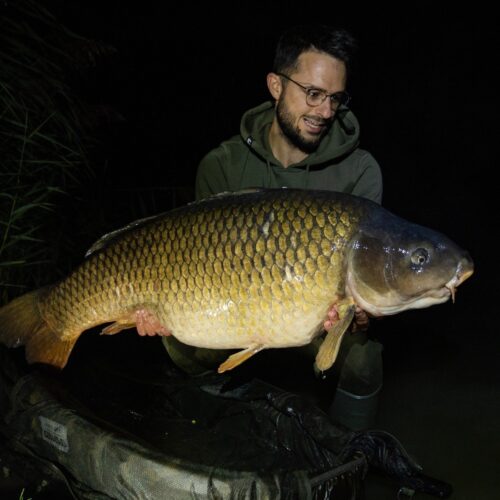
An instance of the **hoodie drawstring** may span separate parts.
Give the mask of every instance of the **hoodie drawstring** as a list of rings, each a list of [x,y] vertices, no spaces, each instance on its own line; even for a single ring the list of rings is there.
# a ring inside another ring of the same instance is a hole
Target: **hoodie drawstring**
[[[267,179],[265,187],[271,187],[271,183],[272,169],[270,163],[268,159],[266,159],[267,171]]]
[[[248,161],[250,154],[250,148],[248,148],[246,154],[245,158],[241,172],[238,185],[239,189],[240,190],[247,187],[249,186],[243,186],[243,180],[247,169]]]

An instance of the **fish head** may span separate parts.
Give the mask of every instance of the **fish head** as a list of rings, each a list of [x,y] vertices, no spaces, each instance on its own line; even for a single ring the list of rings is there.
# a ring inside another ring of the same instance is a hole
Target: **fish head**
[[[472,274],[474,268],[472,260],[468,253],[443,234],[425,227],[410,223],[391,214],[385,213],[382,221],[365,228],[361,227],[351,246],[347,272],[347,289],[359,306],[372,315],[377,316],[396,314],[404,310],[423,308],[445,302],[451,297],[454,302],[456,288]]]

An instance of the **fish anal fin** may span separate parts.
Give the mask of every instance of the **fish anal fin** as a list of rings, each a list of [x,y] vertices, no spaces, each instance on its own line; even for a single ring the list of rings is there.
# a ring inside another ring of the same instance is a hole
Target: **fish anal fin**
[[[171,335],[170,330],[163,325],[159,319],[157,314],[152,307],[144,306],[140,306],[126,313],[102,330],[101,334],[108,335],[112,335],[118,333],[123,330],[136,327],[140,336],[152,336],[154,335],[167,336]]]
[[[227,358],[227,360],[220,365],[218,369],[218,373],[222,373],[233,369],[241,364],[247,360],[255,354],[266,348],[262,345],[257,345],[255,344],[243,350],[233,354]]]
[[[339,315],[339,320],[335,322],[328,332],[325,339],[321,345],[316,356],[315,365],[318,370],[322,372],[328,370],[334,363],[337,357],[340,347],[342,339],[350,324],[354,317],[355,311],[355,305],[350,301],[338,304],[337,308]]]
[[[101,332],[101,335],[113,335],[127,329],[134,328],[136,323],[125,320],[118,320],[104,328]]]

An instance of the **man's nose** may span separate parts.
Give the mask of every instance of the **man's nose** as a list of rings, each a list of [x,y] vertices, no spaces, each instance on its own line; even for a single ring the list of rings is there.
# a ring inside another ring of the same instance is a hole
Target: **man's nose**
[[[316,110],[319,115],[324,119],[328,119],[332,117],[335,113],[336,109],[332,109],[332,105],[330,99],[326,98],[321,104],[316,107]]]

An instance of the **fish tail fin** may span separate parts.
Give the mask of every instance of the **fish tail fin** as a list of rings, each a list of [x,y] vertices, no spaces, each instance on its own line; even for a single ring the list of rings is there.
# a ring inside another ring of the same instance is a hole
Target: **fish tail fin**
[[[58,368],[64,368],[78,336],[76,336],[71,340],[64,340],[49,326],[40,313],[39,304],[40,298],[47,293],[47,288],[41,288],[16,298],[0,309],[0,342],[9,347],[25,346],[25,355],[28,363],[42,363],[49,364]]]

